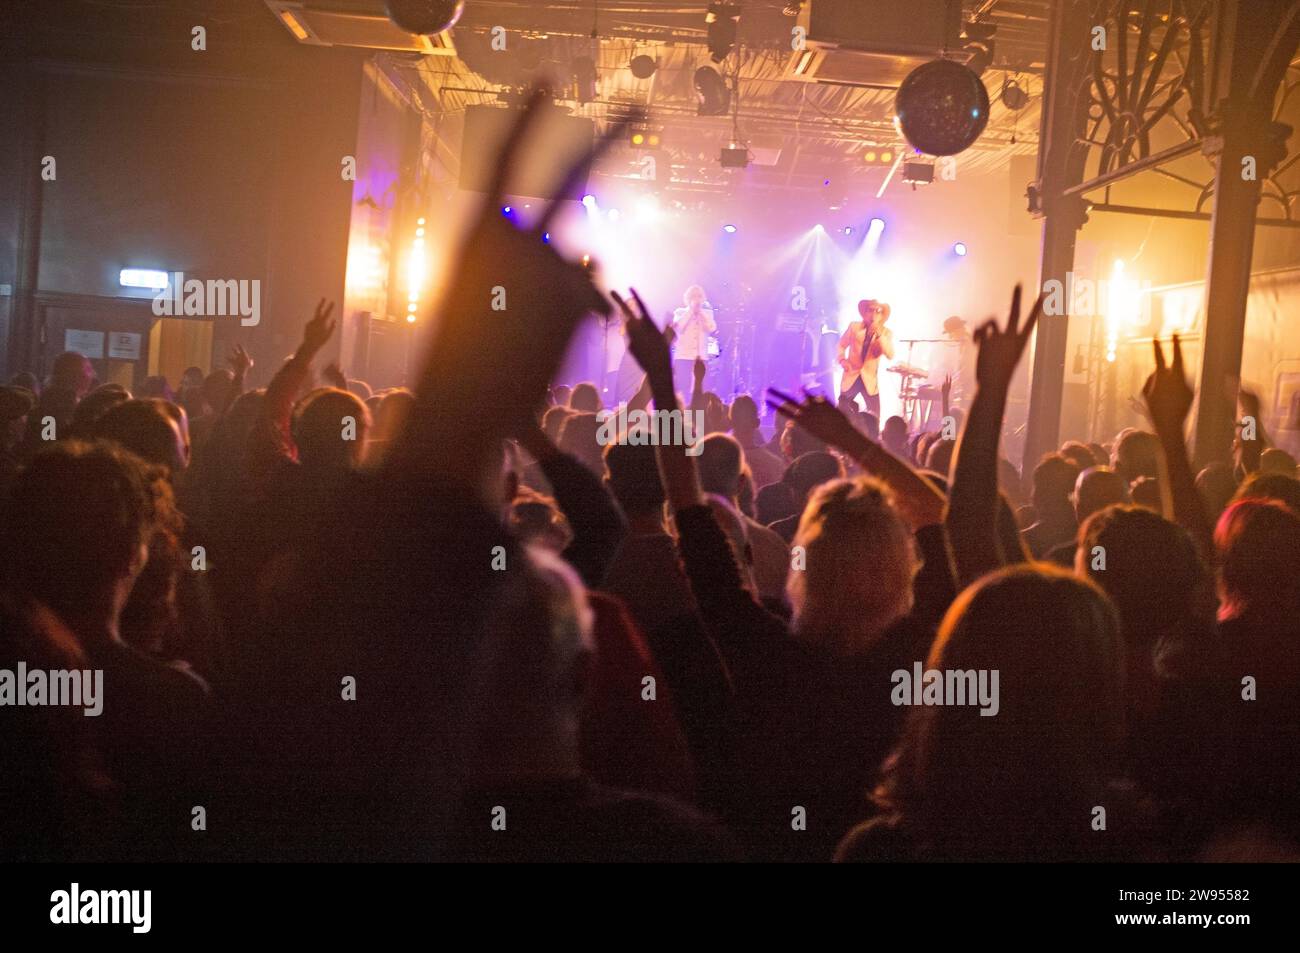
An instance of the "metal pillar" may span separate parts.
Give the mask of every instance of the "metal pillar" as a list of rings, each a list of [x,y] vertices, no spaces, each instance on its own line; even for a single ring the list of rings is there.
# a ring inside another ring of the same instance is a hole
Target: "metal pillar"
[[[1058,441],[1065,365],[1071,280],[1077,232],[1086,219],[1082,197],[1064,193],[1081,181],[1086,153],[1074,148],[1085,129],[1087,99],[1077,94],[1089,65],[1089,40],[1093,17],[1089,3],[1078,0],[1053,0],[1049,21],[1050,43],[1046,73],[1037,182],[1030,207],[1044,216],[1040,283],[1058,282],[1065,291],[1063,313],[1042,315],[1035,337],[1022,473],[1029,475],[1043,454],[1055,449]]]
[[[1300,40],[1300,4],[1290,0],[1223,0],[1216,25],[1216,81],[1220,95],[1213,118],[1215,135],[1207,141],[1207,152],[1217,153],[1208,273],[1205,304],[1205,335],[1199,379],[1193,456],[1197,467],[1228,457],[1235,428],[1236,396],[1232,385],[1240,377],[1256,214],[1263,179],[1284,157],[1288,128],[1272,122],[1274,95]]]

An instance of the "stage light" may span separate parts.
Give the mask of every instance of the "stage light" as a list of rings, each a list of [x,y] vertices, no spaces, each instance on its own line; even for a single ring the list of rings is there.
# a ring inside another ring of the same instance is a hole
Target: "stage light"
[[[413,324],[416,320],[416,316],[413,314],[408,314],[406,319],[408,323]]]
[[[420,216],[417,220],[417,226],[425,226],[425,218]]]
[[[733,224],[727,224],[723,226],[723,231],[729,234],[733,234],[737,232],[737,227]]]
[[[663,214],[657,199],[652,195],[645,195],[638,199],[636,205],[636,212],[638,220],[648,222],[653,222],[658,220]]]
[[[658,148],[661,143],[661,134],[659,130],[654,130],[642,128],[631,131],[629,135],[629,143],[634,148]]]
[[[821,223],[817,223],[814,227],[814,231],[818,233],[825,233],[825,228]]]
[[[721,148],[719,158],[721,168],[747,168],[750,160],[750,154],[748,148],[741,146],[733,146]]]
[[[1028,104],[1029,98],[1027,93],[1015,79],[1006,79],[1001,94],[1001,100],[1004,106],[1013,111],[1017,111],[1024,108]]]
[[[588,193],[583,196],[582,203],[588,210],[595,209],[597,205],[596,197],[592,194]]]
[[[842,233],[846,236],[851,236],[854,230],[852,226],[846,226],[842,229]]]
[[[905,161],[903,165],[902,180],[905,184],[918,185],[928,185],[934,181],[935,165],[929,162],[915,161]]]
[[[710,3],[706,14],[707,46],[714,62],[719,63],[729,55],[735,44],[738,30],[738,23],[741,13],[740,6],[725,1]]]
[[[700,66],[694,74],[694,87],[699,98],[698,115],[705,116],[726,115],[730,106],[731,92],[722,76],[710,66]]]
[[[543,233],[543,242],[549,244],[550,239],[550,235],[549,231]]]
[[[507,205],[502,208],[502,213],[507,216],[511,214],[513,210],[511,206]]]
[[[868,150],[864,155],[864,161],[868,163],[875,163],[877,159],[877,153],[873,150]]]
[[[880,235],[885,230],[886,224],[883,219],[877,217],[871,219],[869,225],[869,233],[875,235]]]
[[[157,291],[168,287],[168,272],[148,269],[121,269],[119,273],[119,282],[122,287],[144,288]]]
[[[652,76],[657,70],[657,61],[649,55],[641,54],[632,58],[629,65],[634,76],[640,79],[646,79]]]
[[[997,28],[995,24],[971,21],[964,25],[963,32],[966,42],[963,49],[969,56],[966,66],[978,76],[982,75],[992,63],[995,47],[994,39]]]
[[[958,257],[963,257],[967,255],[968,249],[965,243],[961,242],[956,242],[953,247],[953,251]]]

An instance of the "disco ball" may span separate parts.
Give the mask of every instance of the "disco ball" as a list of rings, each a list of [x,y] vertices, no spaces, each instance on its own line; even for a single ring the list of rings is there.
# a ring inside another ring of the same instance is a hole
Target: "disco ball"
[[[389,19],[398,27],[410,33],[420,35],[435,35],[451,27],[459,20],[464,8],[464,0],[386,0],[386,8]]]
[[[898,90],[895,102],[895,122],[900,132],[913,147],[928,155],[945,156],[960,153],[974,143],[986,126],[989,114],[989,96],[983,83],[977,75],[965,66],[949,60],[937,60],[918,67],[909,74]]]

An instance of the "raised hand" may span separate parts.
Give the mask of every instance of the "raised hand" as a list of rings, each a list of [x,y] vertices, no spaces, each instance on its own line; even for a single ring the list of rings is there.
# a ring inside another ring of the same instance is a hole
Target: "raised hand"
[[[1161,454],[1159,458],[1159,483],[1165,517],[1173,519],[1189,531],[1203,557],[1208,558],[1213,554],[1213,522],[1195,485],[1195,478],[1185,445],[1184,426],[1195,396],[1185,376],[1180,341],[1176,334],[1173,338],[1171,362],[1168,366],[1159,341],[1153,340],[1153,353],[1156,367],[1145,383],[1142,392],[1149,416],[1161,444]]]
[[[243,347],[242,345],[236,344],[233,351],[227,359],[236,377],[243,378],[254,365],[254,360]]]
[[[346,377],[336,362],[331,362],[322,372],[322,378],[330,384],[335,387],[343,390],[347,390],[347,381]]]
[[[701,390],[707,373],[707,364],[702,358],[697,357],[693,365],[693,378],[696,390]]]
[[[402,442],[387,457],[394,469],[436,470],[462,484],[482,485],[482,475],[501,439],[538,408],[579,321],[588,311],[608,315],[612,309],[592,282],[594,267],[562,257],[555,244],[543,240],[563,206],[557,199],[543,209],[535,222],[521,228],[500,212],[512,177],[522,162],[522,144],[544,108],[545,94],[539,89],[532,94],[498,156],[490,186],[451,267],[452,282],[440,307],[440,330],[417,383],[417,405]],[[621,137],[627,120],[613,121],[594,148],[564,172],[557,194],[568,197],[606,147]],[[508,375],[509,386],[502,386],[503,368]],[[451,456],[445,451],[453,445],[459,452]]]
[[[1005,330],[999,330],[995,321],[989,320],[975,332],[974,339],[978,349],[976,376],[979,386],[1004,393],[1009,389],[1012,377],[1041,313],[1044,297],[1039,295],[1022,329],[1020,323],[1022,287],[1018,285],[1014,288],[1007,324]]]
[[[310,361],[330,339],[336,327],[336,321],[331,318],[335,303],[322,298],[316,307],[313,316],[304,326],[303,339],[298,351],[298,356]]]
[[[661,332],[650,317],[648,310],[635,289],[629,289],[637,307],[635,311],[629,303],[616,292],[609,293],[624,316],[629,349],[636,361],[646,373],[654,393],[661,394],[664,387],[672,391],[671,327]]]
[[[775,400],[769,398],[768,403],[779,414],[789,419],[825,444],[836,448],[856,458],[862,451],[868,440],[836,406],[821,396],[806,394],[803,402],[774,388],[769,388],[768,392]]]
[[[1185,377],[1180,342],[1178,336],[1174,334],[1172,348],[1172,362],[1167,367],[1164,354],[1159,341],[1153,340],[1153,349],[1156,368],[1144,384],[1143,395],[1152,422],[1158,433],[1181,433],[1194,399],[1194,392]]]

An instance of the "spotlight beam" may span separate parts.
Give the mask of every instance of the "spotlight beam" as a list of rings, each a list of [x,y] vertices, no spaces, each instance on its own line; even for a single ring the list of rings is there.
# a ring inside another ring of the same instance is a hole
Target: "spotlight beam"
[[[902,162],[904,157],[904,150],[900,149],[896,158],[880,187],[876,195],[877,199],[881,198],[883,194]]]

